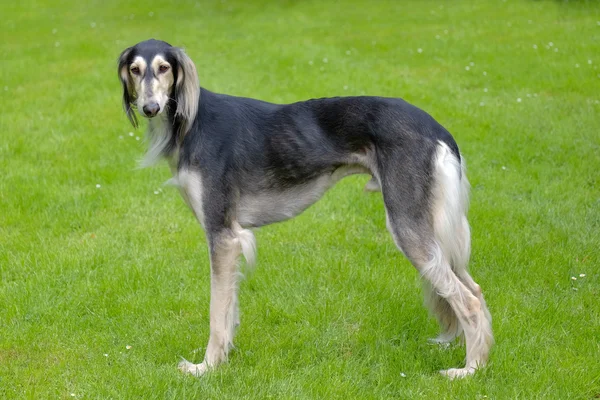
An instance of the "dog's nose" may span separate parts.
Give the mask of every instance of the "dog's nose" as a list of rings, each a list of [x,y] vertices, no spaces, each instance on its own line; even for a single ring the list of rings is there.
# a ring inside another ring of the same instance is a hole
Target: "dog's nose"
[[[159,109],[159,105],[156,103],[151,103],[143,106],[143,111],[145,115],[149,117],[153,117],[158,113]]]

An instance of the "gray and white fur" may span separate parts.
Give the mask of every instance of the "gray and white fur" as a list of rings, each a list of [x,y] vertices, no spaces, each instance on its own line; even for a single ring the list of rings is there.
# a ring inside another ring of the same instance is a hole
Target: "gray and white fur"
[[[210,252],[211,274],[210,335],[204,359],[199,365],[183,360],[178,368],[198,377],[227,359],[239,321],[238,300],[238,260],[243,255],[249,264],[256,259],[256,244],[251,228],[287,220],[303,212],[344,176],[357,173],[371,174],[372,178],[365,190],[381,190],[385,206],[387,226],[396,244],[422,276],[428,295],[427,302],[441,324],[442,332],[433,342],[449,342],[464,334],[467,351],[465,367],[440,371],[451,378],[467,376],[486,364],[493,341],[490,316],[481,289],[467,271],[470,252],[470,229],[466,218],[469,188],[464,161],[452,136],[428,114],[400,99],[376,97],[349,97],[316,99],[290,104],[273,104],[257,100],[214,93],[200,87],[194,64],[182,50],[161,41],[147,40],[127,49],[119,56],[118,71],[123,87],[123,106],[132,124],[137,125],[134,107],[149,120],[150,147],[143,165],[149,165],[161,158],[168,159],[175,183],[206,233]]]

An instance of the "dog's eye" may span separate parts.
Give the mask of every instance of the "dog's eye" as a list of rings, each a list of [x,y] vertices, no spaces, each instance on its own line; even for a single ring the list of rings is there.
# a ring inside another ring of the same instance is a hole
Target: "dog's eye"
[[[135,75],[139,75],[140,71],[139,67],[135,66],[131,67],[131,73]]]
[[[159,68],[159,72],[161,73],[165,73],[167,70],[168,72],[169,66],[165,65],[160,65]]]

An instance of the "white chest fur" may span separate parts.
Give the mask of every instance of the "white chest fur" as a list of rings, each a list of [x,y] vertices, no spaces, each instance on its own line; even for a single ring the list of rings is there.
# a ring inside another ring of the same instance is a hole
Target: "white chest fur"
[[[202,194],[202,176],[197,172],[184,169],[178,171],[174,171],[174,175],[173,179],[169,181],[179,188],[182,196],[188,205],[193,211],[197,219],[202,226],[204,226],[204,216],[202,203],[203,199]]]
[[[171,138],[171,127],[166,116],[161,115],[150,120],[147,132],[148,149],[146,154],[140,164],[141,167],[147,167],[156,164],[164,155],[165,151],[169,145]]]

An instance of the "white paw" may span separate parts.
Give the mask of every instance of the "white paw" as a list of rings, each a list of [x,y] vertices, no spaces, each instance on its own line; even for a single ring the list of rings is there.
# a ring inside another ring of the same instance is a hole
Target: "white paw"
[[[198,364],[194,364],[184,359],[178,364],[178,369],[184,373],[192,375],[196,377],[200,377],[208,371],[208,365],[204,362]]]
[[[450,379],[462,378],[475,373],[476,369],[477,368],[470,367],[466,367],[468,368],[454,368],[440,371],[441,374],[448,377]]]

